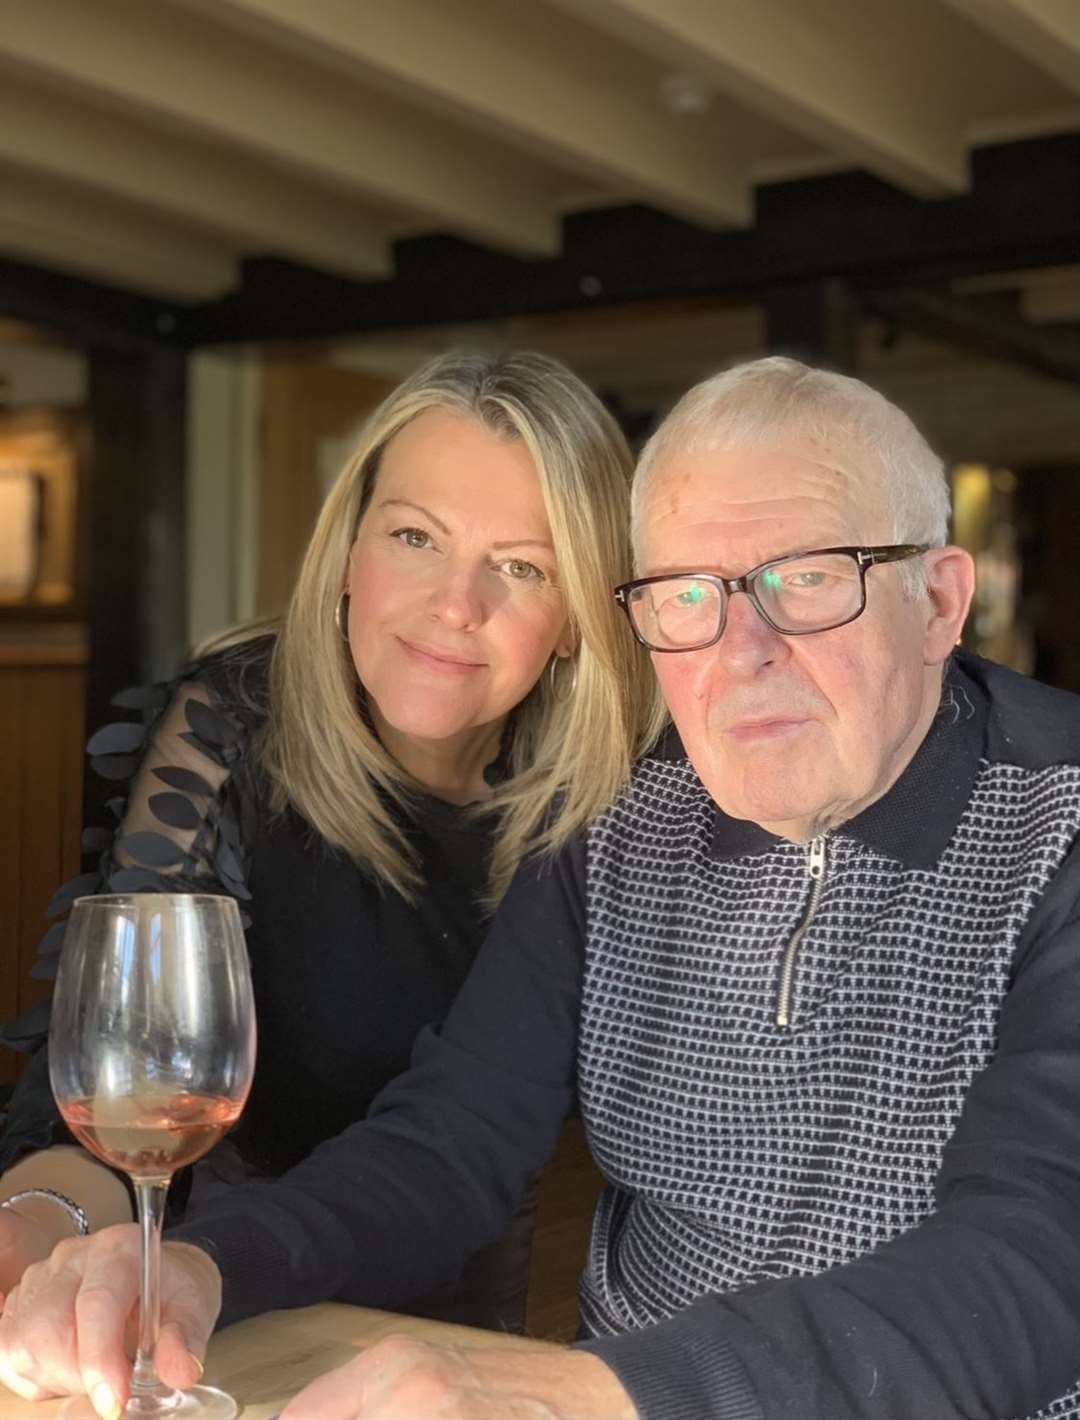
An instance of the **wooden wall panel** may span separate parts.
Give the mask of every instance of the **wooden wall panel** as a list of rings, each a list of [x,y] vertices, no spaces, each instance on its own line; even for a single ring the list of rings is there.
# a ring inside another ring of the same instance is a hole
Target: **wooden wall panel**
[[[555,1151],[540,1175],[538,1190],[538,1212],[531,1257],[526,1324],[529,1335],[566,1343],[575,1340],[580,1323],[577,1296],[596,1204],[604,1182],[591,1156],[581,1119],[567,1120]]]
[[[18,945],[21,892],[22,842],[20,827],[23,776],[21,754],[23,694],[21,673],[0,669],[0,1015],[7,1020],[16,1012],[21,971]],[[11,1061],[8,1052],[0,1050],[0,1070],[3,1078],[11,1079]]]
[[[259,474],[259,531],[258,535],[256,609],[258,616],[277,615],[285,609],[325,492],[320,483],[321,444],[329,440],[333,448],[359,428],[363,420],[394,386],[394,381],[356,371],[307,361],[274,357],[264,363],[262,382],[262,453]]]
[[[48,992],[48,984],[31,980],[29,975],[46,922],[43,911],[56,888],[79,869],[85,729],[86,677],[85,650],[77,640],[68,645],[21,646],[0,642],[0,1019],[9,1020]],[[17,1056],[0,1048],[0,1080],[11,1080],[17,1070]]]

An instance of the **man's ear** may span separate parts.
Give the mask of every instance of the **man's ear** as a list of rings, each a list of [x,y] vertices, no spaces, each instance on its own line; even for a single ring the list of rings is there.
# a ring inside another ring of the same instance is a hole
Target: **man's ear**
[[[937,665],[944,662],[959,640],[975,589],[975,571],[973,559],[967,551],[954,545],[932,549],[923,555],[928,585],[928,611],[924,647],[924,664]]]

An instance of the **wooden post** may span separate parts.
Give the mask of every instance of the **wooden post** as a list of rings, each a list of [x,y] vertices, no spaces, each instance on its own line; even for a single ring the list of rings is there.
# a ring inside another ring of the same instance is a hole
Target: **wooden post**
[[[91,652],[87,723],[97,727],[108,715],[108,698],[123,686],[172,674],[187,653],[186,603],[184,573],[184,498],[186,355],[183,351],[161,348],[133,352],[94,348],[89,356],[89,401],[92,444],[86,482],[86,546],[89,565],[88,623]]]

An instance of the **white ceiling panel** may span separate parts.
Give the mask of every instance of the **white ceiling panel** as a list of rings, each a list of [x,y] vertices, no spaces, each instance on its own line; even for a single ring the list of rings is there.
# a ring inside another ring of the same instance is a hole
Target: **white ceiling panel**
[[[87,271],[105,283],[192,299],[235,277],[243,257],[270,256],[358,280],[393,275],[393,241],[404,236],[448,234],[512,256],[557,256],[564,213],[636,202],[711,230],[749,226],[756,185],[858,166],[909,194],[932,199],[967,190],[972,143],[1080,127],[1080,0],[584,0],[93,0],[35,0],[3,6],[0,39],[0,163],[26,179],[0,190],[3,250],[29,262]]]

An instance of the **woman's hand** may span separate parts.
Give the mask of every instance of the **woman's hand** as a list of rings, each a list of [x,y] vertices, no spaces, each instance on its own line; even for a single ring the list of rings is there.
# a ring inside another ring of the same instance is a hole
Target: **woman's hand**
[[[636,1420],[637,1410],[614,1374],[601,1360],[587,1353],[543,1347],[479,1348],[439,1345],[404,1337],[390,1337],[308,1386],[283,1411],[279,1420],[415,1420],[422,1416],[439,1416],[446,1420]]]
[[[27,1267],[48,1257],[56,1244],[73,1232],[71,1219],[55,1204],[44,1199],[44,1208],[32,1210],[28,1202],[0,1208],[0,1304],[9,1291],[17,1285]]]
[[[119,1224],[82,1239],[60,1242],[46,1260],[28,1266],[19,1284],[7,1295],[0,1323],[0,1380],[27,1401],[86,1391],[103,1420],[116,1420],[127,1400],[139,1301],[140,1253],[139,1229],[135,1224]],[[208,1253],[185,1243],[164,1243],[161,1268],[161,1330],[154,1360],[164,1383],[181,1387],[195,1383],[221,1301],[221,1278]]]
[[[17,1192],[25,1195],[9,1207],[0,1207],[0,1301],[19,1282],[25,1269],[32,1263],[45,1260],[59,1241],[73,1237],[76,1231],[70,1212],[46,1194],[51,1190],[76,1201],[86,1215],[92,1232],[132,1218],[128,1190],[116,1175],[78,1145],[57,1145],[28,1154],[2,1174],[0,1198],[11,1199]]]

